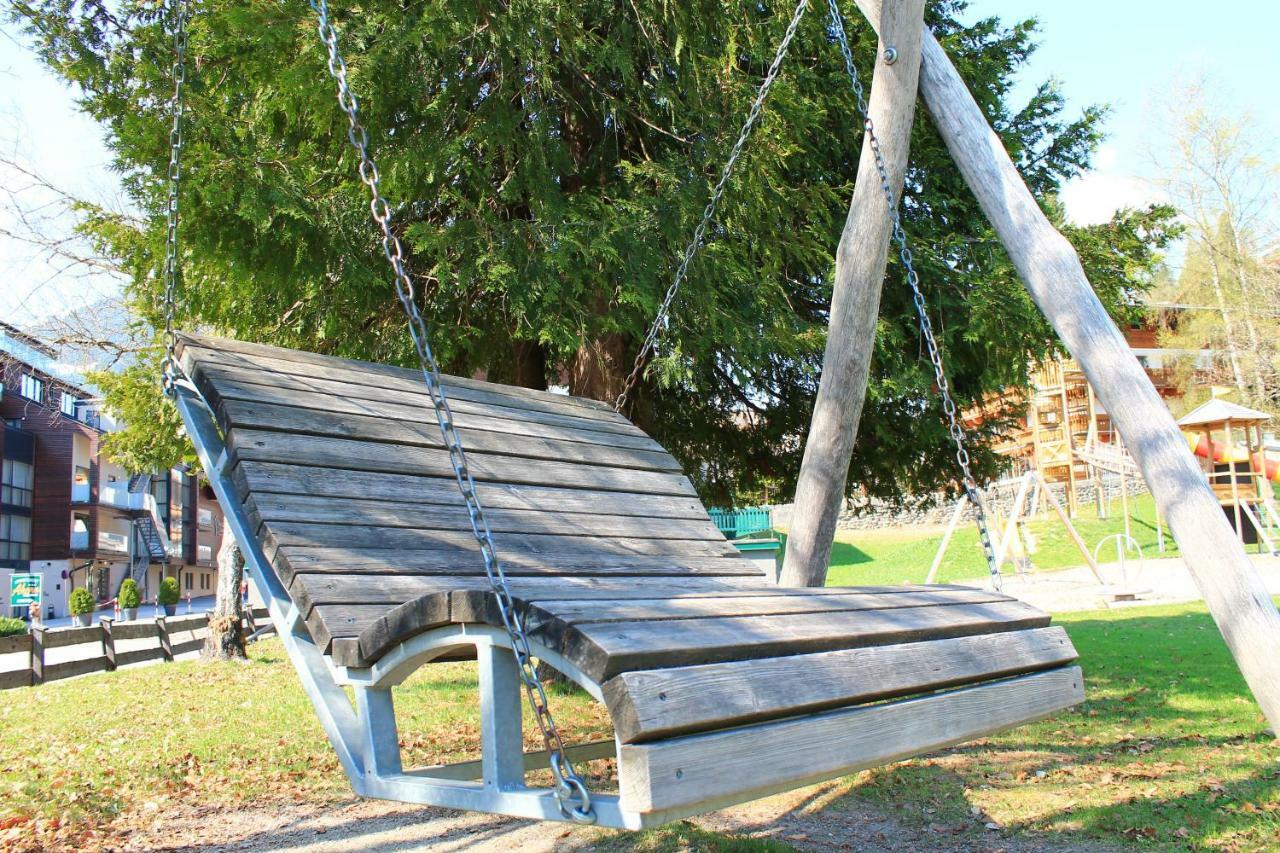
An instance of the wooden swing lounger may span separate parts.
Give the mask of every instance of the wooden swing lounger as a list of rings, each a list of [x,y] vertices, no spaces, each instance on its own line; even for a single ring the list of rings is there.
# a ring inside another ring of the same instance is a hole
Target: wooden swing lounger
[[[1084,699],[1073,645],[1046,614],[999,593],[954,585],[785,589],[772,586],[717,530],[676,461],[629,421],[597,402],[446,376],[445,385],[514,596],[525,615],[536,654],[608,707],[616,740],[569,748],[578,761],[617,755],[619,794],[592,796],[600,825],[640,828],[942,748],[1059,712]],[[420,375],[415,371],[227,340],[182,336],[180,354],[194,388],[180,386],[178,404],[259,590],[355,790],[361,795],[545,819],[563,819],[550,788],[525,786],[525,771],[545,766],[545,753],[522,753],[520,681]],[[411,770],[402,769],[391,689],[425,662],[479,659],[481,761]]]

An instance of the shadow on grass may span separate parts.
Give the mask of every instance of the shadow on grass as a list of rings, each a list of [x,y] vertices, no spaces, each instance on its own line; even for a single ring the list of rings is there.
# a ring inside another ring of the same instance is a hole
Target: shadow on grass
[[[904,820],[920,822],[966,822],[977,835],[986,820],[1050,844],[1094,839],[1109,844],[1165,843],[1239,846],[1243,849],[1275,849],[1280,846],[1280,742],[1274,741],[1209,616],[1197,605],[1154,609],[1153,615],[1068,616],[1063,621],[1080,653],[1088,700],[1075,711],[936,756],[870,772],[829,808],[856,809],[868,803],[897,810]]]
[[[850,543],[836,540],[833,544],[829,566],[834,567],[849,566],[874,562],[874,557]],[[778,538],[781,544],[782,551],[785,552],[787,538],[786,534],[779,533]]]

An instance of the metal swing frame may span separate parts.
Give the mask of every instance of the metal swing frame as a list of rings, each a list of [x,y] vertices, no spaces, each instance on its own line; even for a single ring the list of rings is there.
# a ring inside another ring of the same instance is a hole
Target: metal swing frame
[[[525,785],[524,773],[547,766],[546,751],[524,753],[521,683],[506,631],[486,625],[458,624],[422,633],[402,642],[368,668],[337,667],[313,641],[302,616],[263,551],[230,477],[231,459],[213,413],[197,389],[185,379],[175,383],[175,401],[185,427],[243,555],[247,577],[265,604],[285,650],[354,790],[360,796],[533,819],[573,822],[562,810],[553,788]],[[481,760],[407,770],[402,767],[392,689],[422,666],[451,651],[474,646],[478,662],[481,735]],[[626,810],[619,795],[592,793],[597,826],[634,830],[656,825],[699,811],[637,813]],[[575,682],[603,705],[602,688],[562,655],[534,642],[534,655]],[[616,739],[567,747],[570,759],[582,761],[613,757],[619,752]],[[346,691],[349,686],[354,691],[354,706]]]

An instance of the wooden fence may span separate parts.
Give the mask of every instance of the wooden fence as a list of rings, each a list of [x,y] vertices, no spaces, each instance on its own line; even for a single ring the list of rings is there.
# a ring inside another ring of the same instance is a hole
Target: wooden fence
[[[173,661],[175,657],[200,650],[205,642],[209,617],[208,613],[175,617],[159,616],[147,621],[117,622],[109,618],[102,618],[99,624],[88,627],[53,628],[34,627],[26,634],[0,638],[0,689],[23,687],[99,671],[112,671],[120,667],[151,660]],[[247,635],[254,633],[259,624],[269,625],[267,609],[245,610],[244,622]],[[26,665],[18,668],[5,663],[5,657],[25,654]],[[67,649],[50,656],[50,650]]]

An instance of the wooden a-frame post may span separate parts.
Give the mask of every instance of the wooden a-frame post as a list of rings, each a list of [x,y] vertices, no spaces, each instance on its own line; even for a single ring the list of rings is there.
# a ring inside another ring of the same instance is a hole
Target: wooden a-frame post
[[[1030,295],[1084,371],[1140,469],[1225,640],[1273,731],[1280,732],[1280,614],[1187,446],[1173,418],[1088,282],[1075,249],[1049,222],[950,60],[929,31],[922,27],[920,89],[927,108],[954,161],[1006,249]],[[881,30],[881,0],[854,0],[872,25],[887,34],[900,4],[891,2]]]
[[[865,396],[892,225],[870,144],[864,136],[854,194],[836,254],[835,276],[824,365],[804,453],[780,581],[782,586],[816,586],[824,582]],[[901,192],[905,173],[918,84],[924,0],[903,0],[892,4],[887,11],[867,110],[876,130],[895,200]],[[898,57],[891,65],[883,56],[890,45]]]

